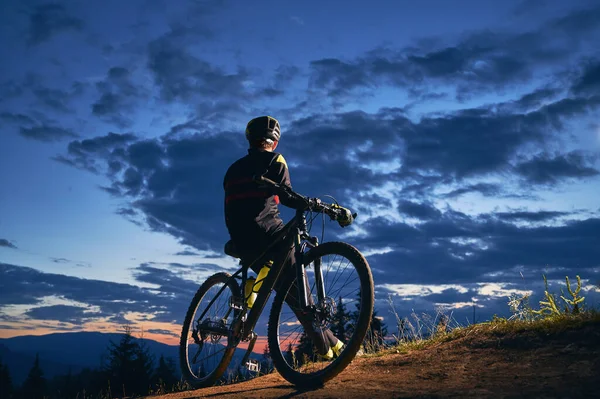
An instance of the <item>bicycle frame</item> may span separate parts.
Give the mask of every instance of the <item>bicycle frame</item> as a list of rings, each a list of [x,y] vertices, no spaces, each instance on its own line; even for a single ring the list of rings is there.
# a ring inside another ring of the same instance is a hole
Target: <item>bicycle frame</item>
[[[248,313],[244,294],[242,293],[242,304],[240,313],[233,322],[231,328],[212,326],[203,329],[208,332],[228,336],[228,346],[236,346],[242,340],[253,338],[253,330],[269,298],[272,291],[280,280],[281,274],[287,262],[292,245],[295,256],[295,265],[297,281],[305,282],[304,252],[307,246],[312,248],[318,245],[318,238],[309,236],[307,229],[304,211],[297,210],[294,218],[291,219],[277,235],[273,241],[261,255],[249,264],[243,265],[229,279],[242,279],[242,291],[246,283],[248,269],[252,267],[256,262],[263,260],[265,255],[278,245],[287,241],[289,245],[283,245],[290,250],[281,250],[277,253],[270,271],[263,281],[253,305]],[[320,259],[314,261],[317,296],[320,303],[325,297],[325,292]],[[309,308],[307,286],[303,283],[298,285],[301,308],[305,309]],[[224,284],[197,320],[202,321],[207,311],[213,304],[215,300],[228,285]],[[226,318],[234,307],[230,305],[230,309],[224,318]]]

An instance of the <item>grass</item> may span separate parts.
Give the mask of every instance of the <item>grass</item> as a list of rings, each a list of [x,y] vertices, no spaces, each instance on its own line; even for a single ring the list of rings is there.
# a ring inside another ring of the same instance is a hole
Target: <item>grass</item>
[[[510,320],[503,318],[496,318],[488,322],[483,322],[463,327],[457,327],[448,332],[434,334],[428,337],[419,338],[412,340],[399,341],[387,348],[375,353],[368,353],[360,356],[364,358],[379,357],[392,354],[404,354],[433,347],[447,342],[460,340],[471,336],[485,339],[487,337],[494,338],[511,335],[523,335],[527,333],[534,333],[540,335],[546,335],[557,334],[569,330],[592,326],[600,327],[600,312],[593,309],[576,314],[561,314],[534,320]]]
[[[435,317],[428,316],[420,319],[414,312],[411,316],[413,323],[408,318],[402,319],[398,316],[390,296],[389,302],[398,324],[404,326],[403,330],[408,330],[408,334],[401,333],[399,337],[393,336],[397,340],[389,347],[376,353],[362,355],[366,357],[375,357],[398,353],[406,353],[438,345],[442,343],[460,339],[471,336],[476,336],[480,338],[514,335],[524,335],[530,333],[545,335],[555,334],[588,326],[600,327],[600,311],[593,309],[584,309],[584,298],[579,295],[581,290],[581,278],[577,276],[577,287],[573,289],[568,277],[564,278],[568,295],[561,289],[561,296],[549,292],[547,279],[543,275],[545,287],[544,299],[539,302],[540,310],[533,309],[529,303],[530,296],[526,295],[521,297],[511,296],[508,303],[513,315],[507,319],[495,316],[492,320],[466,326],[459,326],[453,318],[446,316],[439,308]],[[563,300],[561,306],[558,299]]]

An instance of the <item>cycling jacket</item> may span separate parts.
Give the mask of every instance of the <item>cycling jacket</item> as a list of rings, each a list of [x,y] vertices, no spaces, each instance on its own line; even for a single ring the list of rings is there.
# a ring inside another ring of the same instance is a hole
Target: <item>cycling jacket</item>
[[[279,215],[278,205],[280,202],[286,206],[297,209],[303,209],[306,205],[290,198],[273,195],[272,190],[267,187],[262,187],[252,180],[254,176],[262,175],[282,185],[291,186],[289,174],[286,162],[281,154],[257,149],[249,149],[247,155],[233,163],[226,172],[223,184],[225,192],[225,217],[227,228],[236,247],[242,254],[253,252],[268,245],[268,238],[281,229],[284,224]]]

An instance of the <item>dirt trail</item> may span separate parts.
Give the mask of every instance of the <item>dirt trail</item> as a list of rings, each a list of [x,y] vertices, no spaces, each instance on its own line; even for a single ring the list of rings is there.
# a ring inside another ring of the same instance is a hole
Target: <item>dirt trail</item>
[[[304,392],[291,385],[276,373],[241,383],[173,394],[150,397],[164,399],[208,397],[223,398],[261,397],[266,398],[373,398],[438,397],[472,398],[477,397],[507,398],[512,397],[534,397],[587,398],[600,397],[600,326],[596,325],[577,330],[567,331],[550,335],[532,332],[500,336],[469,336],[405,354],[393,354],[376,357],[363,357],[355,359],[346,370],[320,389]]]

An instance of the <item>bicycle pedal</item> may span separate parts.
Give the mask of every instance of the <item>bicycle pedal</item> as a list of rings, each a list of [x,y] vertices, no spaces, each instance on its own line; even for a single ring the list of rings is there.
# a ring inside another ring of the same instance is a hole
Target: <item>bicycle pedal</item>
[[[253,359],[249,359],[246,363],[245,365],[248,370],[252,372],[257,372],[257,374],[260,370],[260,362],[257,360]]]
[[[238,310],[243,310],[243,308],[244,302],[242,298],[230,297],[230,301],[229,305],[231,309]]]

